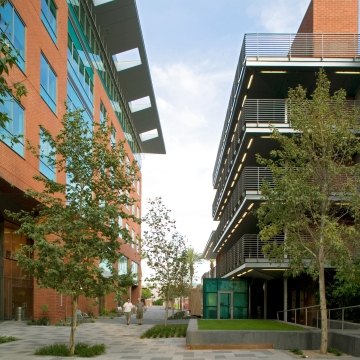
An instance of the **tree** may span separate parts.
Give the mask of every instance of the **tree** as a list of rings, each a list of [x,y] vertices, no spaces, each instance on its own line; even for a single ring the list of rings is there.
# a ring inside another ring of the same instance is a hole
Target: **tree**
[[[6,29],[0,29],[0,109],[4,107],[6,101],[12,101],[10,96],[13,96],[16,100],[20,101],[21,97],[27,94],[27,90],[25,86],[22,82],[14,82],[12,83],[8,76],[9,76],[10,71],[17,61],[18,55],[16,51],[12,46],[6,35]],[[0,123],[0,127],[6,127],[6,124],[11,121],[11,119],[6,111],[0,110]],[[0,7],[4,7],[8,0],[0,0]],[[11,141],[18,141],[15,137]],[[4,137],[5,135],[1,133],[0,137]]]
[[[188,266],[186,262],[186,255],[187,251],[184,237],[176,231],[175,221],[170,216],[170,211],[163,203],[160,197],[148,201],[149,209],[143,220],[147,227],[143,234],[143,253],[146,258],[147,264],[155,273],[147,279],[155,284],[159,291],[159,293],[165,300],[167,305],[172,298],[180,293],[184,281],[185,275],[188,271]],[[168,312],[168,306],[166,306],[165,325],[167,324]]]
[[[290,270],[294,276],[304,271],[310,274],[319,284],[321,319],[321,353],[326,353],[328,340],[327,308],[325,280],[325,268],[331,266],[340,271],[352,268],[355,251],[358,246],[360,211],[359,182],[359,165],[356,160],[360,149],[359,137],[358,108],[350,105],[346,100],[346,93],[341,89],[330,96],[330,84],[324,71],[317,73],[316,89],[308,100],[306,90],[300,86],[289,91],[289,114],[291,126],[294,130],[293,136],[286,136],[274,131],[273,137],[279,143],[279,149],[272,151],[270,160],[260,159],[260,163],[269,167],[273,175],[273,183],[264,184],[261,191],[264,200],[258,211],[260,235],[265,240],[269,240],[263,251],[279,261],[284,261],[284,254],[288,255]],[[271,239],[278,234],[284,234],[285,238],[283,244],[272,243]]]
[[[70,353],[74,354],[77,304],[79,296],[96,297],[117,290],[121,285],[121,279],[115,266],[120,254],[119,234],[124,242],[129,242],[131,237],[127,229],[119,225],[119,218],[128,218],[139,222],[133,215],[129,215],[125,208],[133,203],[132,193],[138,170],[136,164],[126,161],[126,153],[123,142],[110,145],[111,135],[111,127],[104,124],[94,124],[93,128],[84,120],[80,111],[68,111],[62,121],[62,130],[54,137],[45,129],[41,130],[51,150],[46,153],[41,149],[32,147],[34,154],[51,168],[56,169],[57,174],[66,174],[66,184],[60,183],[43,176],[34,176],[42,190],[30,189],[27,194],[38,201],[38,206],[30,212],[7,213],[21,224],[19,231],[33,241],[33,245],[23,246],[17,253],[18,264],[36,278],[41,287],[54,289],[58,292],[71,297],[72,311],[72,319],[70,339]]]
[[[202,254],[200,253],[195,252],[194,248],[190,247],[187,252],[187,260],[189,267],[190,286],[192,287],[193,286],[193,282],[195,271],[195,265],[202,262]]]
[[[153,295],[151,291],[151,289],[144,287],[143,286],[141,294],[141,298],[146,299],[148,299],[152,297]]]

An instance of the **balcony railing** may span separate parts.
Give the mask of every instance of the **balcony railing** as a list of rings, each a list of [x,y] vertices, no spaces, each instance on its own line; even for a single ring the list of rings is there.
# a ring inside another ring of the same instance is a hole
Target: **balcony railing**
[[[239,93],[242,86],[246,63],[245,59],[250,58],[256,61],[267,60],[270,58],[274,61],[294,60],[296,61],[304,58],[325,59],[333,60],[337,58],[355,58],[359,57],[359,34],[313,34],[308,33],[304,34],[245,34],[236,71],[227,111],[225,121],[213,174],[213,185],[217,180],[228,137]]]
[[[223,276],[227,274],[236,269],[245,263],[258,262],[263,260],[267,258],[262,249],[267,242],[260,239],[258,234],[244,234],[229,250],[220,255],[217,261],[217,277]],[[279,235],[270,241],[282,244],[284,240],[284,235]]]
[[[240,145],[242,141],[244,130],[246,126],[264,127],[265,126],[277,126],[279,127],[290,126],[289,121],[289,116],[290,108],[288,99],[248,99],[245,102],[238,121],[238,125],[234,133],[226,155],[225,155],[223,160],[224,164],[224,174],[221,178],[217,187],[217,191],[214,202],[218,203],[225,190],[225,186],[236,159],[240,150]],[[360,107],[360,101],[356,100],[349,100],[345,102],[350,109],[355,106]]]
[[[230,220],[230,216],[237,210],[245,196],[247,191],[259,193],[262,185],[265,181],[272,184],[272,176],[271,172],[268,168],[264,167],[245,167],[241,173],[239,179],[236,184],[231,194],[227,197],[226,203],[221,211],[223,215],[219,225],[220,228],[224,228]],[[214,217],[218,207],[221,199],[221,195],[218,191],[214,200],[213,205],[213,215]]]

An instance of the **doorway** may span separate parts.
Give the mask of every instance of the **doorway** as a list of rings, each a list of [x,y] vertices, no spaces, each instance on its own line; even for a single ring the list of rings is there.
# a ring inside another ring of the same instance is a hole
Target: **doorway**
[[[218,294],[218,319],[233,319],[233,292],[228,291],[224,292],[219,291]]]

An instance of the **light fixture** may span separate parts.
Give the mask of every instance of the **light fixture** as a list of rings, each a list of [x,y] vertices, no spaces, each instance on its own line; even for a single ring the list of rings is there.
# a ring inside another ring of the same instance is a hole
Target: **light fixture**
[[[247,84],[247,89],[250,89],[253,79],[254,75],[252,74],[249,79],[248,86]]]
[[[339,74],[352,75],[360,75],[360,71],[335,71],[335,74]]]
[[[251,203],[248,208],[249,211],[252,207],[253,207],[254,203]]]
[[[267,269],[261,269],[264,271],[284,271],[287,269],[279,268],[271,268]]]
[[[239,172],[242,166],[242,165],[241,163],[237,170],[237,172]]]
[[[264,71],[260,71],[260,73],[267,74],[280,74],[287,73],[287,71],[285,70],[262,70]]]
[[[243,157],[242,158],[241,162],[245,162],[244,161],[247,155],[247,153],[244,153]]]
[[[236,180],[239,174],[237,172],[234,177],[234,182]]]
[[[251,146],[253,141],[253,139],[252,137],[249,141],[247,148],[248,150]]]
[[[247,95],[245,95],[242,102],[242,107],[243,107],[245,102],[247,98]]]

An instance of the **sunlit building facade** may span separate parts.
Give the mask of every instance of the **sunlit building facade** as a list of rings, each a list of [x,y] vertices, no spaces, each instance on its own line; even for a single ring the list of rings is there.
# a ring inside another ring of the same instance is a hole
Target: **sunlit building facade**
[[[316,74],[320,68],[324,68],[331,82],[332,90],[344,88],[350,101],[360,98],[360,69],[358,23],[359,0],[312,0],[296,34],[246,34],[242,45],[213,173],[213,184],[216,191],[212,209],[213,218],[217,223],[217,229],[212,232],[204,250],[204,256],[208,259],[216,259],[216,266],[205,277],[236,279],[246,279],[248,283],[248,297],[249,301],[248,316],[252,318],[276,318],[279,311],[285,310],[285,316],[282,312],[279,318],[286,318],[286,310],[318,304],[316,297],[317,286],[309,277],[289,278],[283,276],[288,264],[285,258],[282,264],[271,262],[264,256],[255,214],[261,200],[260,188],[264,180],[271,181],[271,174],[267,168],[260,167],[256,159],[256,154],[269,158],[269,153],[276,145],[270,137],[273,126],[282,134],[292,134],[292,128],[288,121],[288,105],[286,100],[289,89],[301,84],[311,94],[315,86]],[[221,293],[225,294],[218,303],[218,311],[213,313],[212,317],[232,317],[233,299],[231,292],[219,289],[219,300]],[[284,238],[280,236],[274,241],[283,242]]]
[[[70,313],[69,299],[53,290],[39,288],[35,280],[29,277],[18,267],[14,255],[17,249],[31,240],[16,234],[18,226],[5,216],[4,210],[18,211],[31,208],[35,205],[31,199],[24,197],[25,190],[39,186],[32,176],[40,174],[60,182],[65,182],[65,174],[59,173],[47,163],[38,160],[26,147],[27,140],[46,152],[48,145],[43,141],[41,127],[45,128],[55,135],[59,131],[61,119],[65,113],[65,103],[84,110],[84,116],[90,123],[103,121],[107,117],[113,129],[112,141],[126,140],[126,149],[129,161],[136,160],[141,169],[141,153],[165,154],[165,148],[135,0],[67,0],[9,0],[0,10],[0,28],[9,43],[18,53],[17,64],[12,69],[8,78],[10,83],[22,81],[29,93],[17,101],[9,95],[0,109],[12,118],[5,128],[0,129],[1,133],[20,136],[21,142],[12,143],[3,137],[0,143],[0,320],[14,318],[17,309],[21,308],[21,316],[26,319],[41,317],[45,305],[52,323],[67,318]],[[141,293],[140,225],[127,219],[119,219],[123,227],[128,229],[132,239],[131,243],[123,244],[117,266],[120,274],[131,272],[137,275],[137,283],[129,292],[134,301]],[[82,311],[97,314],[102,310],[113,310],[117,305],[114,294],[99,299],[80,299],[79,306]],[[126,210],[133,215],[141,217],[141,175],[135,193],[136,204]]]

